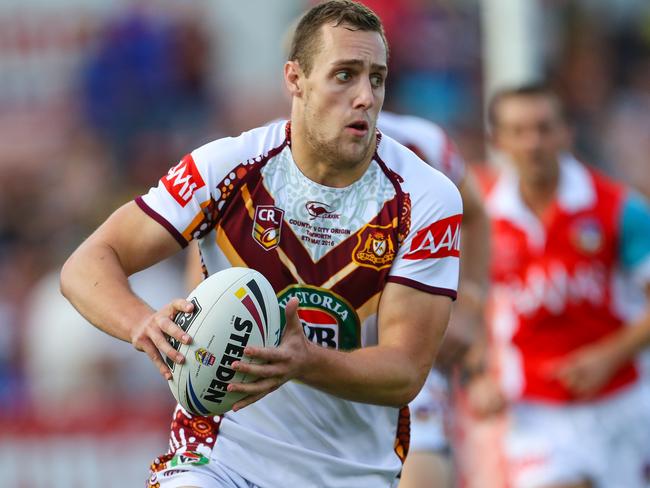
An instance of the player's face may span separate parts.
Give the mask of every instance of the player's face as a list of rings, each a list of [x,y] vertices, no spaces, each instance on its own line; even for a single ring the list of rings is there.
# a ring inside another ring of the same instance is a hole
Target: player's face
[[[324,25],[321,29],[320,50],[314,55],[312,71],[304,79],[304,125],[309,144],[325,158],[344,166],[353,166],[365,160],[374,150],[376,120],[384,100],[387,57],[386,47],[379,33],[367,31],[353,31],[343,25],[338,26]]]
[[[538,96],[514,96],[503,99],[496,108],[497,125],[494,129],[494,140],[495,146],[509,156],[515,165],[522,180],[533,183],[549,181],[557,175],[559,165],[558,158],[561,152],[568,147],[568,130],[560,115],[556,102],[550,97],[540,95]]]

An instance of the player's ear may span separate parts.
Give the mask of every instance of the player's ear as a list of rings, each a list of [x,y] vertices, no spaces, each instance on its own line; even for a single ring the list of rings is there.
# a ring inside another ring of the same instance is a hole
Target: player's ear
[[[304,74],[297,61],[287,61],[284,66],[284,74],[285,84],[289,92],[293,96],[301,97],[303,91],[302,82]]]

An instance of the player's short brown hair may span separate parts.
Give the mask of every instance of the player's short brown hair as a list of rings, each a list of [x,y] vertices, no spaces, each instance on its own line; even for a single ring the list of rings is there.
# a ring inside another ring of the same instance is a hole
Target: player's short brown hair
[[[313,67],[313,60],[318,50],[321,36],[320,31],[321,26],[330,23],[336,26],[343,25],[354,30],[378,32],[381,36],[388,55],[388,45],[381,20],[371,9],[359,3],[349,0],[330,0],[317,5],[308,11],[300,20],[294,32],[288,60],[298,62],[305,75],[309,75]]]
[[[509,87],[498,90],[490,99],[487,109],[487,122],[491,131],[499,125],[498,114],[499,106],[503,100],[518,97],[543,97],[551,100],[556,107],[559,118],[564,121],[566,120],[563,108],[560,99],[553,89],[545,83],[541,82],[532,82],[534,83],[524,84],[517,86]]]

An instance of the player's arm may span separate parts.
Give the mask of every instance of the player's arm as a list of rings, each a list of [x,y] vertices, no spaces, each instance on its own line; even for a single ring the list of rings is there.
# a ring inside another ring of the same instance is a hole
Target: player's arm
[[[623,366],[633,359],[643,349],[650,345],[650,206],[646,200],[637,195],[632,194],[627,197],[622,206],[620,219],[619,254],[619,264],[646,293],[646,306],[644,311],[632,321],[596,343],[580,348],[568,357],[557,369],[554,373],[569,389],[579,396],[588,396],[598,391]]]
[[[462,257],[458,295],[443,347],[436,361],[436,366],[447,369],[461,362],[469,370],[475,371],[483,367],[485,352],[484,308],[487,295],[489,264],[491,249],[490,221],[484,207],[478,186],[472,173],[466,170],[458,188],[463,204],[461,252]]]
[[[171,348],[164,338],[165,333],[185,343],[189,341],[182,330],[171,320],[177,311],[191,311],[192,304],[182,299],[176,300],[157,312],[132,292],[127,279],[129,275],[148,267],[180,250],[180,245],[163,227],[144,213],[134,202],[129,202],[116,211],[72,254],[63,267],[61,274],[61,292],[83,316],[101,330],[120,339],[130,342],[138,349],[146,352],[165,377],[169,377],[169,372],[160,355],[159,350],[181,363],[183,357]]]
[[[459,294],[459,300],[465,294],[471,295],[471,300],[481,303],[485,300],[488,284],[488,272],[491,249],[490,222],[484,207],[481,195],[474,177],[468,170],[458,188],[462,199],[463,209],[461,253],[463,257],[461,268],[461,276]]]
[[[186,256],[185,269],[185,286],[188,292],[197,287],[204,279],[201,263],[201,257],[197,241],[193,241],[188,244]]]
[[[633,360],[637,354],[650,345],[650,307],[648,307],[640,317],[600,341],[580,348],[564,359],[552,373],[556,377],[571,391],[578,397],[589,397],[599,391],[621,367]],[[647,300],[650,304],[650,285],[646,290]]]

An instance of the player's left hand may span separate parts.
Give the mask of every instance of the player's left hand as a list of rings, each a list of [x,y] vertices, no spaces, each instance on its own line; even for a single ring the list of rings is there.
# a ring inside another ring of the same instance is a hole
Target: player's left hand
[[[300,320],[297,314],[298,304],[298,299],[294,297],[287,304],[285,310],[286,321],[280,345],[276,347],[246,347],[244,351],[245,355],[265,362],[265,364],[254,364],[241,361],[236,362],[232,365],[235,370],[256,376],[258,380],[248,383],[230,383],[228,391],[245,392],[247,396],[233,405],[233,412],[243,408],[259,400],[288,381],[299,377],[308,360],[308,349],[310,344],[304,333]]]
[[[611,348],[608,344],[596,344],[583,347],[573,352],[551,368],[549,373],[558,380],[571,392],[578,398],[588,398],[594,395],[608,382],[618,369],[619,365]]]

